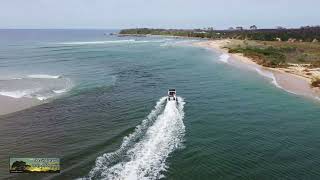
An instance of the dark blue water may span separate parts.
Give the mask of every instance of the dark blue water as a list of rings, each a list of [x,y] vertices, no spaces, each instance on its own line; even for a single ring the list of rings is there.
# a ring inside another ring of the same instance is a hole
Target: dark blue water
[[[23,78],[18,81],[10,82],[16,90],[23,89],[21,82],[35,80],[29,75],[42,75],[59,76],[58,80],[71,82],[71,87],[61,94],[54,93],[55,88],[63,83],[52,82],[52,78],[43,78],[41,82],[35,83],[35,88],[50,86],[49,90],[38,91],[26,96],[30,98],[36,98],[41,95],[51,95],[44,104],[25,110],[0,117],[0,179],[72,179],[81,178],[104,179],[118,178],[128,179],[145,177],[147,179],[320,179],[320,132],[320,106],[318,102],[289,94],[275,87],[266,79],[253,72],[228,65],[219,61],[219,54],[203,49],[190,46],[190,40],[154,37],[117,37],[107,35],[113,31],[95,30],[0,30],[0,74],[7,84],[11,77]],[[40,157],[60,157],[62,173],[53,175],[29,174],[8,174],[8,157]],[[166,95],[167,89],[175,87],[181,99],[180,104],[185,103],[182,110],[180,106],[161,102],[160,98]],[[126,146],[123,137],[135,135]],[[153,109],[159,111],[147,118]],[[119,153],[110,158],[113,152]],[[155,108],[157,101],[161,106]]]

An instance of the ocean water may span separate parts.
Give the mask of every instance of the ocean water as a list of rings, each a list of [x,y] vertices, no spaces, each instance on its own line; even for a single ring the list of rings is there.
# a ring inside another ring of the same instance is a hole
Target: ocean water
[[[0,94],[17,98],[34,98],[45,102],[42,105],[0,117],[0,179],[178,179],[200,179],[320,179],[320,102],[291,94],[277,87],[274,79],[259,75],[259,72],[251,71],[230,65],[228,56],[190,45],[193,40],[162,37],[118,37],[108,35],[113,30],[0,30]],[[61,157],[61,174],[8,174],[8,157]],[[178,103],[167,102],[165,98],[168,88],[177,88]]]

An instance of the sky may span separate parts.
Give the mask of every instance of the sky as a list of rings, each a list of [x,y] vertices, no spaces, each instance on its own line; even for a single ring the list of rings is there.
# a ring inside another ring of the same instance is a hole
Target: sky
[[[320,25],[320,0],[1,0],[0,5],[0,28],[59,28],[70,28],[75,29],[79,28],[108,29],[115,29],[145,27],[154,28],[196,28],[213,27],[216,29],[223,29],[236,26],[242,26],[247,27],[254,24],[261,28],[272,28],[277,26],[292,27],[298,27],[308,25]]]

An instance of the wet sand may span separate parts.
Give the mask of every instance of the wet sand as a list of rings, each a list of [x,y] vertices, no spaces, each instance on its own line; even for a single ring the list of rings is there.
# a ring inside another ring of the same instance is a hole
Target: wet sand
[[[28,98],[14,98],[0,95],[0,115],[3,115],[15,112],[22,110],[38,105],[40,105],[42,102],[39,100]]]
[[[207,41],[194,43],[194,45],[202,47],[208,48],[217,52],[230,55],[228,62],[229,64],[239,66],[253,70],[270,74],[275,82],[274,84],[278,87],[290,93],[303,96],[310,98],[319,100],[320,94],[320,90],[310,86],[311,79],[306,77],[300,76],[296,74],[289,73],[285,71],[287,69],[274,68],[270,68],[264,67],[255,63],[254,60],[243,56],[242,54],[234,54],[228,53],[227,49],[223,48],[227,45],[232,42],[229,40],[210,40],[212,41]],[[262,73],[257,73],[263,76]]]
[[[279,71],[273,71],[274,75],[275,76],[278,83],[283,89],[295,94],[304,96],[317,99],[320,97],[320,92],[318,89],[312,88],[311,88],[309,79],[292,74]]]

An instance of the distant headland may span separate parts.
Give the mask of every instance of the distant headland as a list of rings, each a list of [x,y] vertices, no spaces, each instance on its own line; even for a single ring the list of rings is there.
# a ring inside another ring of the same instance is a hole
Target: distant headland
[[[258,29],[257,25],[252,25],[247,29],[240,26],[235,28],[231,27],[226,30],[216,30],[212,27],[200,29],[155,29],[145,28],[125,29],[121,30],[119,34],[140,35],[168,35],[173,36],[194,37],[198,38],[221,39],[225,39],[227,38],[243,40],[249,40],[272,41],[296,41],[311,42],[320,40],[320,26],[304,26],[300,28],[296,28],[288,29],[280,26],[276,28],[272,29]]]

